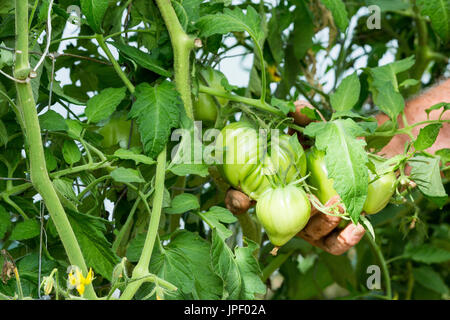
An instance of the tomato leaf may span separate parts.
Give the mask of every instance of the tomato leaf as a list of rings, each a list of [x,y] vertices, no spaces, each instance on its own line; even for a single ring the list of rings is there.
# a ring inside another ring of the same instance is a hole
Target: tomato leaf
[[[114,266],[119,262],[119,259],[111,249],[111,245],[105,237],[106,228],[105,224],[110,223],[106,220],[70,210],[66,210],[71,225],[81,248],[88,267],[92,267],[94,271],[109,280],[111,279]]]
[[[137,120],[139,132],[146,152],[151,158],[155,159],[162,150],[169,139],[171,129],[177,126],[179,122],[182,103],[174,84],[165,80],[160,84],[153,87],[146,83],[138,85],[135,92],[136,100],[131,109],[129,116]]]
[[[279,109],[285,114],[287,114],[290,112],[295,112],[296,108],[293,102],[291,101],[286,101],[272,97],[271,101],[271,105],[278,108]]]
[[[58,131],[66,131],[68,128],[64,118],[58,113],[52,110],[48,110],[47,112],[42,115],[39,116],[39,121],[41,129],[41,130]]]
[[[12,231],[10,238],[10,240],[17,240],[17,241],[30,239],[35,237],[39,235],[40,233],[40,226],[38,221],[33,219],[30,219],[17,223]]]
[[[448,196],[444,188],[441,177],[440,172],[440,158],[432,158],[419,155],[411,159],[409,162],[412,168],[411,174],[411,178],[417,185],[419,189],[423,194],[429,198],[439,206],[442,207],[445,203]]]
[[[212,206],[207,212],[202,212],[198,213],[201,218],[208,224],[210,228],[215,229],[224,240],[232,235],[232,231],[221,223],[232,223],[237,221],[230,211],[224,208],[216,206]]]
[[[338,27],[344,32],[347,28],[349,24],[349,20],[347,11],[344,2],[341,0],[321,0],[321,1],[332,13],[335,22]]]
[[[442,294],[448,294],[449,290],[447,286],[442,278],[439,273],[438,273],[428,266],[424,266],[417,268],[413,268],[413,274],[415,281],[416,281],[426,288]]]
[[[372,91],[375,104],[386,114],[394,121],[396,121],[398,115],[403,111],[405,106],[405,102],[403,96],[399,92],[395,91],[394,87],[391,82],[374,82],[372,87],[373,91]]]
[[[350,111],[355,105],[359,99],[361,88],[360,82],[356,72],[351,75],[345,78],[341,83],[335,93],[330,96],[330,101],[332,106],[335,111],[341,112]]]
[[[223,292],[223,282],[220,278],[214,271],[212,264],[211,253],[211,244],[199,236],[198,234],[182,230],[176,233],[167,247],[175,248],[183,252],[184,255],[192,266],[194,281],[192,293],[194,299],[221,299]]]
[[[121,101],[125,98],[126,94],[126,87],[120,88],[110,88],[103,90],[98,94],[89,99],[86,106],[85,112],[87,117],[90,122],[96,123],[109,117],[114,112]]]
[[[224,283],[224,288],[227,294],[226,298],[232,300],[239,299],[242,288],[243,282],[238,266],[234,258],[233,252],[231,250],[227,245],[222,235],[214,228],[212,232],[212,239],[211,254],[213,269],[217,275],[221,278]]]
[[[81,152],[78,147],[74,141],[75,140],[65,140],[63,146],[62,151],[64,159],[69,165],[71,165],[81,160]]]
[[[135,170],[135,169],[119,167],[119,168],[114,169],[110,174],[110,175],[114,180],[118,182],[131,183],[142,183],[146,181],[140,176],[139,171]]]
[[[255,258],[254,253],[258,248],[258,245],[254,242],[248,239],[244,238],[244,242],[248,245],[245,247],[235,247],[235,259],[239,269],[241,276],[243,284],[241,294],[239,298],[245,300],[251,300],[255,299],[255,293],[261,294],[265,294],[267,290],[265,284],[261,281],[261,277],[262,273],[257,259]]]
[[[97,33],[102,33],[102,21],[108,6],[109,0],[80,0],[82,12],[85,15],[90,27]]]
[[[199,209],[200,207],[199,201],[195,195],[187,193],[183,193],[183,194],[178,195],[174,198],[173,198],[171,203],[171,207],[168,208],[163,211],[168,214],[179,214],[192,210]]]
[[[414,143],[414,147],[417,151],[421,151],[426,149],[432,146],[436,140],[436,139],[439,134],[441,127],[442,129],[442,124],[438,123],[434,124],[431,124],[421,129],[417,138],[415,142]]]
[[[443,148],[445,149],[441,149],[435,152],[435,155],[439,156],[444,164],[450,162],[450,148]]]
[[[343,120],[339,119],[326,123],[311,123],[305,130],[305,134],[316,138],[316,146],[318,149],[326,152],[325,159],[329,177],[334,180],[333,186],[342,199],[353,222],[357,223],[367,196],[368,184],[368,172],[366,164],[368,161],[366,151],[364,150],[365,142],[355,137],[364,135],[363,129],[350,119]]]
[[[144,52],[137,48],[121,43],[115,42],[111,43],[123,54],[142,67],[158,74],[165,77],[169,77],[173,74],[164,68],[161,64],[161,62],[156,59],[150,54]]]
[[[436,104],[429,108],[425,110],[427,114],[428,119],[431,112],[432,111],[437,110],[443,108],[443,112],[450,110],[450,103],[442,102],[437,104]]]
[[[415,246],[407,244],[404,254],[405,258],[410,258],[415,261],[428,264],[435,263],[441,263],[445,262],[450,261],[450,251],[436,247],[432,245],[426,244]]]
[[[433,28],[439,36],[444,43],[450,40],[450,2],[445,0],[418,0],[417,5],[420,9],[422,16],[429,16],[431,20],[431,24]]]
[[[376,105],[395,122],[397,121],[397,116],[403,111],[405,104],[403,97],[399,92],[399,86],[396,75],[409,69],[415,64],[414,56],[410,56],[410,57],[379,67],[368,69],[369,75],[368,79],[369,87]]]
[[[248,6],[246,16],[241,9],[237,8],[233,10],[225,8],[223,13],[219,13],[212,15],[206,15],[200,18],[196,24],[196,26],[200,31],[200,37],[208,37],[217,34],[226,34],[232,32],[248,32],[254,41],[258,43],[264,38],[264,32],[261,23],[261,19],[258,13],[252,6]]]
[[[136,153],[134,151],[126,149],[120,148],[114,152],[113,156],[124,160],[132,160],[137,164],[141,163],[149,165],[155,164],[157,162],[156,161],[144,155]]]

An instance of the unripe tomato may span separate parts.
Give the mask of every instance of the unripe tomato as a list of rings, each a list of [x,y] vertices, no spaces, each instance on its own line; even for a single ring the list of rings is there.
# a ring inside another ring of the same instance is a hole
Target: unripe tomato
[[[263,226],[271,242],[276,246],[282,246],[287,242],[305,227],[310,217],[311,210],[310,203],[305,193],[301,187],[290,185],[284,187],[280,187],[273,189],[269,189],[261,195],[256,205],[256,216]]]
[[[208,94],[203,93],[199,93],[198,98],[194,100],[194,115],[196,120],[204,121],[208,121],[212,122],[216,120],[218,111],[216,102],[212,96]],[[201,69],[200,74],[200,83],[203,83],[208,86],[215,89],[225,90],[221,83],[222,80],[225,76],[221,72],[210,67]],[[228,103],[228,99],[216,97],[217,100],[222,107],[226,106]]]
[[[284,134],[280,134],[278,138],[272,137],[269,148],[270,158],[273,165],[278,171],[278,173],[282,179],[288,183],[291,182],[298,172],[300,177],[306,176],[307,168],[306,154],[300,143],[291,136]]]
[[[271,178],[275,182],[280,182],[274,175],[276,173],[281,182],[288,183],[299,177],[303,176],[306,172],[306,157],[303,149],[300,144],[292,145],[290,141],[290,136],[282,134],[278,139],[272,139],[265,151],[265,142],[259,138],[257,130],[246,123],[240,122],[236,122],[225,127],[217,139],[216,150],[216,156],[219,161],[223,159],[222,171],[230,184],[237,188],[239,188],[250,197],[255,200],[267,189],[271,186]]]
[[[218,112],[217,106],[215,102],[213,97],[207,94],[199,93],[198,98],[193,102],[194,108],[194,114],[195,120],[202,121],[206,121],[213,122],[216,120]]]
[[[379,212],[386,207],[394,193],[395,189],[396,176],[394,172],[389,172],[378,179],[369,184],[367,198],[363,208],[363,211],[368,214],[375,214]],[[370,173],[370,180],[372,180],[376,177]]]
[[[118,144],[121,148],[127,148],[130,132],[131,124],[131,120],[127,120],[126,113],[118,113],[112,115],[109,121],[102,127],[97,131],[103,136],[102,145],[105,148],[109,148]],[[140,137],[137,126],[136,122],[134,122],[132,131],[130,147],[140,146]]]
[[[324,153],[314,147],[307,151],[307,167],[311,174],[308,179],[308,183],[318,190],[313,190],[313,193],[318,197],[322,204],[327,203],[333,196],[338,195],[333,186],[333,179],[329,179],[324,157]],[[395,190],[396,177],[394,172],[390,172],[383,175],[375,181],[375,176],[369,170],[369,181],[374,180],[373,182],[369,183],[367,197],[363,207],[363,211],[368,214],[375,214],[385,208],[392,196]]]
[[[257,166],[258,150],[258,139],[256,130],[247,123],[243,122],[236,122],[230,124],[223,128],[216,140],[215,155],[218,162],[223,164],[221,167],[225,176],[231,185],[235,186],[239,186],[241,179],[249,174]]]
[[[321,151],[314,147],[307,151],[306,155],[307,161],[307,167],[310,172],[310,176],[308,178],[308,184],[317,189],[312,191],[318,198],[322,204],[327,203],[333,196],[337,195],[337,193],[333,186],[333,180],[328,178],[328,174],[324,158],[325,154]]]

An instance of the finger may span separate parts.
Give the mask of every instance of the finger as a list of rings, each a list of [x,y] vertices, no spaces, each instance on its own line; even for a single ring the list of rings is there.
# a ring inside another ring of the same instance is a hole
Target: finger
[[[314,121],[308,117],[300,111],[304,108],[308,108],[313,109],[315,108],[308,102],[304,100],[299,100],[294,102],[294,103],[296,107],[296,111],[290,114],[294,118],[295,123],[301,126],[305,126],[311,122]]]
[[[318,246],[324,250],[334,255],[340,255],[344,253],[357,244],[365,234],[365,228],[360,224],[356,225],[352,223],[348,225],[342,230],[334,232],[325,238],[319,240],[316,244]]]
[[[334,230],[339,224],[341,220],[341,217],[331,216],[323,213],[319,213],[312,217],[305,228],[300,232],[300,236],[306,240],[312,240],[314,241],[324,237]]]
[[[230,210],[233,214],[237,215],[242,214],[248,211],[248,209],[252,206],[253,202],[252,201],[246,194],[234,189],[229,189],[227,192],[225,199],[225,203],[228,210]]]
[[[340,224],[341,218],[336,216],[329,215],[319,212],[312,204],[311,209],[311,217],[308,223],[304,229],[299,233],[299,236],[308,241],[308,240],[315,241],[329,234]],[[339,196],[334,196],[327,202],[326,207],[330,207],[340,201]],[[343,213],[343,209],[340,205],[339,208],[340,212]]]

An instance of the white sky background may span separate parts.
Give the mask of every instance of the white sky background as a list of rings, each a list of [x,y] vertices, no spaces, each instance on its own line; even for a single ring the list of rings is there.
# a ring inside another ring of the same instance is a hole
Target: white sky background
[[[242,87],[247,86],[249,79],[249,72],[251,68],[254,56],[250,54],[245,56],[232,57],[223,59],[219,64],[217,68],[222,71],[229,80],[230,84]],[[333,63],[331,59],[336,59],[339,52],[339,47],[335,46],[330,53],[330,57],[326,57],[326,52],[322,51],[317,54],[318,79],[323,85],[325,92],[329,92],[333,86],[334,80],[334,74],[332,70],[325,74],[326,68]],[[61,82],[61,86],[71,84],[70,75],[70,71],[67,67],[59,70],[55,74],[55,79]],[[73,37],[79,35],[79,27],[73,24],[67,22],[62,38]],[[328,29],[324,29],[315,36],[314,42],[320,41],[326,48],[328,41]],[[396,44],[392,43],[392,49],[380,60],[379,64],[382,65],[393,61]],[[352,32],[356,24],[358,17],[368,12],[368,8],[362,8],[355,17],[352,18],[348,32]],[[76,45],[76,40],[67,40],[60,43],[58,52],[62,52],[70,44]],[[61,106],[56,104],[52,106],[52,110],[58,112],[64,116],[67,116],[67,111]],[[229,51],[226,56],[235,56],[243,53],[244,49],[238,47]],[[85,107],[69,104],[74,113],[79,114],[83,113]],[[358,59],[356,65],[356,69],[365,67],[367,58]],[[113,205],[109,200],[105,200],[105,206],[107,211],[112,213]],[[115,47],[108,45],[114,57],[118,58],[118,53]],[[234,39],[230,38],[226,38],[225,43],[229,46],[234,45]],[[351,52],[355,56],[361,54],[362,49]],[[45,32],[41,37],[40,41],[46,41]],[[242,2],[234,0],[232,4],[238,4]],[[279,1],[271,0],[272,4],[274,5]],[[41,114],[46,112],[48,108],[44,108]],[[105,56],[104,52],[99,48],[100,52]],[[348,74],[355,72],[351,69]],[[91,41],[98,44],[95,39]],[[122,20],[124,22],[125,14]],[[252,1],[257,3],[260,1]]]

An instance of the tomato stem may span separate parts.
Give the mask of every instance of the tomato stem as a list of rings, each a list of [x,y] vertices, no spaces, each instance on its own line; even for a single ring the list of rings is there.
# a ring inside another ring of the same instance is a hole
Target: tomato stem
[[[131,93],[133,94],[135,90],[135,87],[127,77],[123,70],[121,68],[117,61],[114,57],[106,44],[104,36],[101,34],[97,34],[96,33],[95,38],[98,42],[100,46],[107,56],[109,60],[112,64],[116,72]]]
[[[157,157],[157,165],[155,177],[155,195],[153,201],[150,222],[140,259],[133,271],[132,280],[138,279],[148,275],[149,271],[148,270],[158,230],[162,207],[163,201],[166,160],[166,146]],[[135,281],[129,284],[124,291],[121,297],[122,300],[127,300],[132,299],[135,294],[145,280],[138,281]],[[149,212],[150,212],[147,201],[143,202]]]
[[[190,66],[190,56],[191,50],[193,50],[195,46],[195,40],[187,34],[184,31],[173,8],[170,0],[155,0],[158,6],[162,17],[165,23],[170,36],[171,41],[174,53],[174,60],[175,82],[178,91],[182,99],[187,116],[194,121],[194,115],[191,95]]]
[[[84,258],[72,228],[62,205],[57,195],[49,176],[46,165],[40,127],[35,103],[29,77],[30,67],[28,59],[28,1],[16,0],[15,6],[16,24],[16,47],[15,76],[22,79],[28,79],[23,83],[16,83],[19,117],[23,117],[26,141],[26,150],[30,165],[30,175],[32,184],[43,199],[57,230],[69,259],[70,263],[79,267],[85,275],[88,271]],[[89,299],[97,299],[92,284],[88,284],[86,289],[85,296]]]
[[[238,102],[255,107],[260,110],[269,112],[282,117],[285,117],[285,114],[280,110],[274,107],[259,99],[254,99],[240,96],[232,94],[224,90],[208,87],[203,85],[199,85],[199,93],[206,93],[215,96],[219,97],[226,98],[232,101]]]
[[[382,253],[380,248],[372,237],[367,233],[366,232],[366,237],[373,250],[376,254],[379,261],[381,265],[381,268],[384,276],[386,288],[386,296],[390,299],[388,300],[392,300],[391,281],[388,267],[385,259]]]

